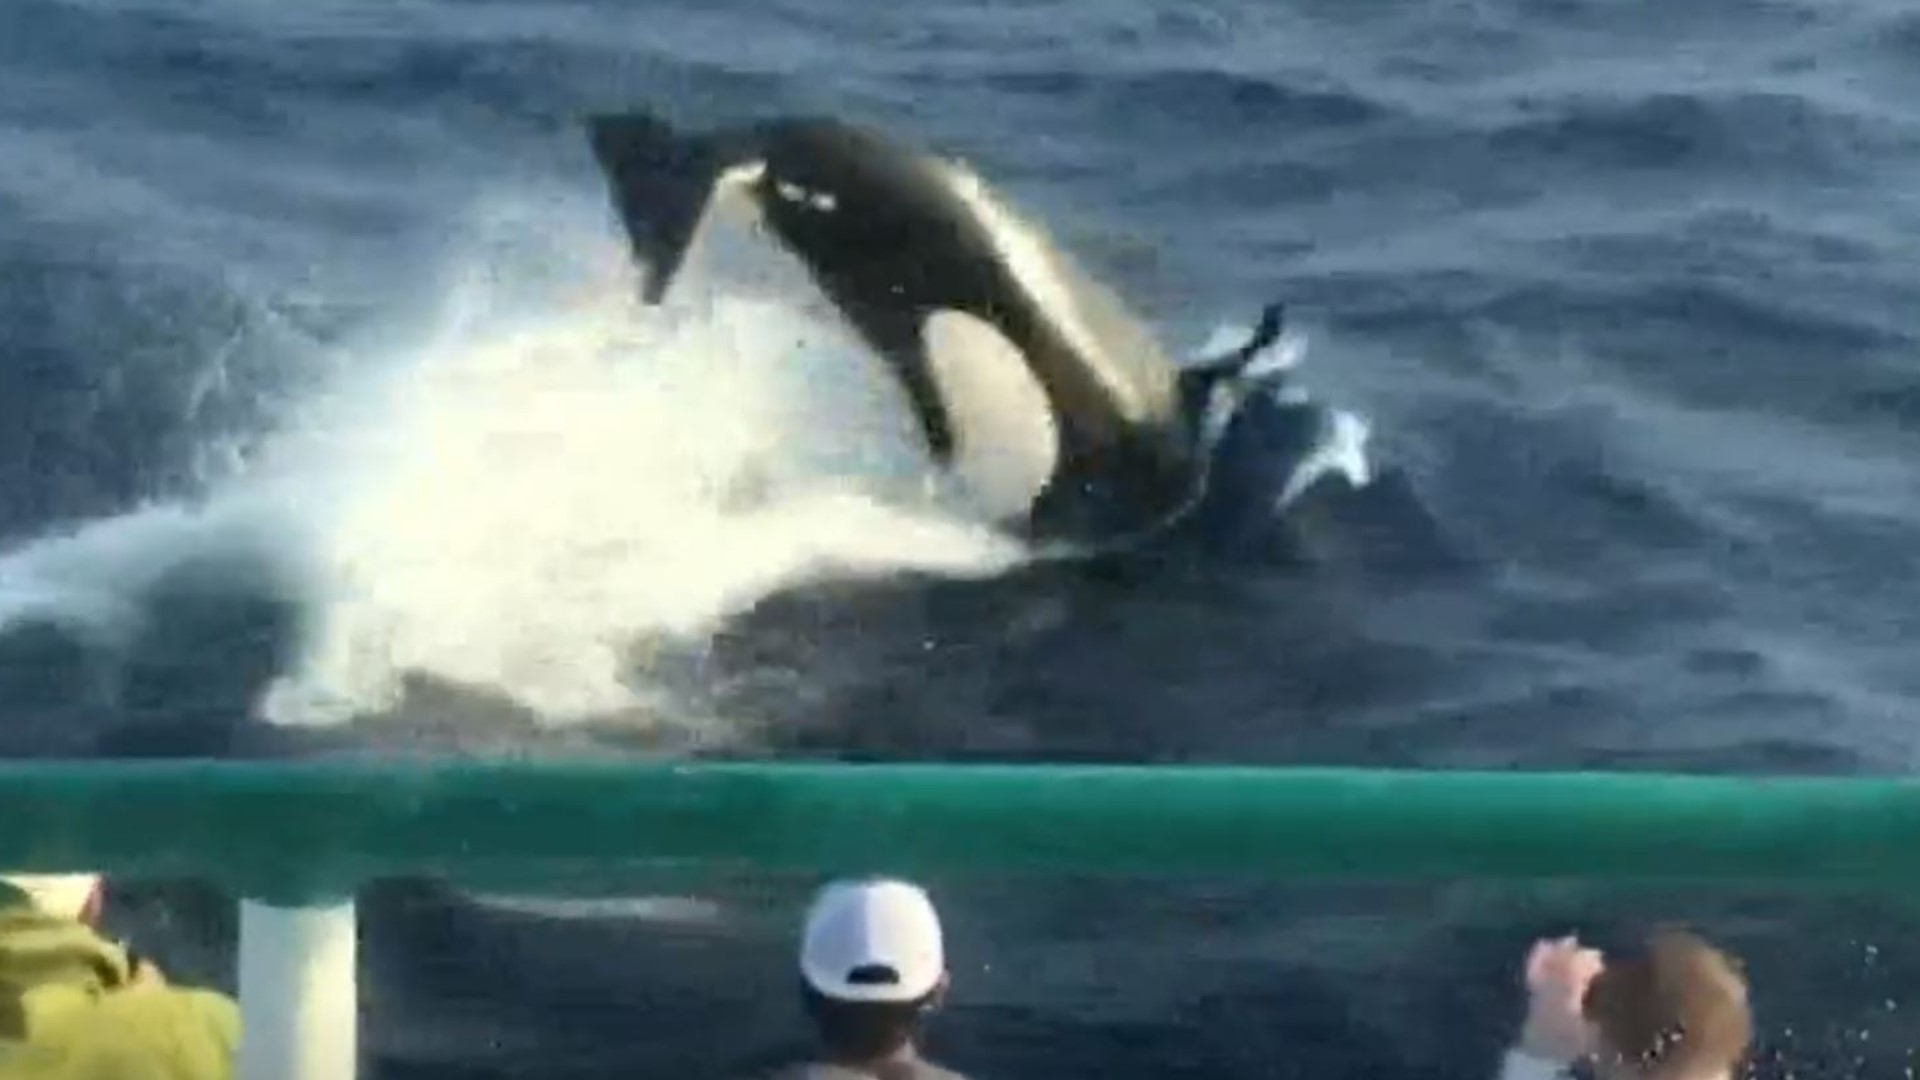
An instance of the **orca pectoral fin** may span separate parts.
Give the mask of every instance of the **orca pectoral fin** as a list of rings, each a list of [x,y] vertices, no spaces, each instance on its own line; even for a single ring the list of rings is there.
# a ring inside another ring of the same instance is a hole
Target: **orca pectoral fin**
[[[756,155],[739,140],[717,136],[685,136],[650,114],[633,112],[590,117],[587,121],[591,148],[610,185],[612,198],[636,256],[647,265],[642,297],[648,304],[658,304],[686,256],[716,190],[732,168],[751,165]]]

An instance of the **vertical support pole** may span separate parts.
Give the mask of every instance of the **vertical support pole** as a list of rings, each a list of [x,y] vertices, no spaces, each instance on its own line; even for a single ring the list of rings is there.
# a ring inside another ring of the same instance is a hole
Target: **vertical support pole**
[[[351,898],[328,906],[283,908],[248,900],[241,901],[238,978],[242,1025],[236,1080],[354,1080],[357,1067],[357,928],[355,904]]]

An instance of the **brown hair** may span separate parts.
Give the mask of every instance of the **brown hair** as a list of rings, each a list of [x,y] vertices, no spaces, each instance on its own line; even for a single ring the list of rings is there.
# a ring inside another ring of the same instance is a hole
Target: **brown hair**
[[[821,993],[803,979],[801,988],[804,1006],[831,1058],[841,1064],[866,1064],[890,1057],[915,1041],[925,1017],[940,1000],[944,987],[937,987],[921,998],[910,1002],[851,1002],[834,999]]]
[[[1608,964],[1589,986],[1582,1011],[1598,1030],[1602,1064],[1623,1064],[1645,1080],[1690,1080],[1735,1071],[1747,1053],[1752,1037],[1752,1021],[1745,978],[1736,960],[1692,934],[1681,930],[1663,930],[1653,935],[1639,954]]]

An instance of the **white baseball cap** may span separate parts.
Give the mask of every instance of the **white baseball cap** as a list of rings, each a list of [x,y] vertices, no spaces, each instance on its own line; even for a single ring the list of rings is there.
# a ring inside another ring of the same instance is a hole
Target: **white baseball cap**
[[[937,914],[925,890],[905,882],[885,878],[831,883],[819,892],[806,921],[800,956],[801,974],[823,996],[840,1001],[900,1003],[918,1001],[936,988],[945,974],[942,928]]]
[[[101,876],[96,874],[0,874],[0,882],[24,893],[38,909],[48,914],[63,918],[79,919],[96,895],[101,885]]]

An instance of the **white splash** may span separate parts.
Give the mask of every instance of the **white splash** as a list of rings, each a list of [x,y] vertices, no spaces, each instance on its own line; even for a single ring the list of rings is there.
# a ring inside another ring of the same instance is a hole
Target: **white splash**
[[[297,362],[323,370],[287,382],[325,384],[192,501],[150,506],[0,555],[0,627],[19,617],[55,617],[111,641],[166,615],[143,606],[150,585],[188,559],[291,584],[306,616],[305,654],[257,703],[260,716],[284,724],[327,724],[391,711],[416,672],[501,695],[553,724],[672,708],[670,678],[653,685],[641,647],[668,638],[700,638],[774,591],[826,573],[881,575],[910,571],[974,577],[997,575],[1037,554],[951,508],[929,478],[903,395],[839,324],[799,305],[782,273],[719,290],[701,280],[706,256],[693,252],[668,309],[637,309],[632,268],[605,211],[534,198],[484,208],[416,338],[350,348],[323,364],[298,349]],[[1324,465],[1364,471],[1357,438]],[[1264,362],[1288,368],[1300,359],[1293,345]],[[660,721],[724,724],[662,715]]]
[[[349,394],[359,425],[340,439],[327,430],[294,452],[297,461],[325,458],[333,489],[317,548],[318,636],[303,668],[273,689],[264,712],[280,722],[321,722],[390,707],[410,670],[499,691],[554,721],[577,719],[645,703],[630,649],[637,640],[700,636],[774,590],[824,572],[883,574],[906,568],[965,576],[996,574],[1020,559],[1019,547],[983,525],[941,515],[921,497],[924,467],[889,380],[863,378],[860,354],[831,326],[806,319],[776,300],[716,295],[693,312],[637,312],[618,276],[574,309],[515,321],[461,317],[371,395]],[[462,310],[490,310],[484,286]]]
[[[427,674],[503,695],[556,724],[653,702],[632,647],[664,636],[701,636],[774,590],[822,573],[994,575],[1023,558],[1019,546],[995,531],[933,506],[896,387],[870,374],[839,328],[805,316],[773,296],[711,295],[693,311],[644,311],[634,306],[631,272],[610,228],[591,213],[568,229],[546,207],[495,215],[424,340],[359,358],[348,375],[296,412],[240,472],[210,491],[199,507],[152,507],[0,557],[0,623],[31,611],[86,612],[101,625],[124,625],[157,614],[135,610],[140,589],[182,558],[224,546],[275,562],[298,582],[312,631],[303,661],[269,690],[258,711],[273,722],[314,725],[379,713],[397,704],[407,674]]]

